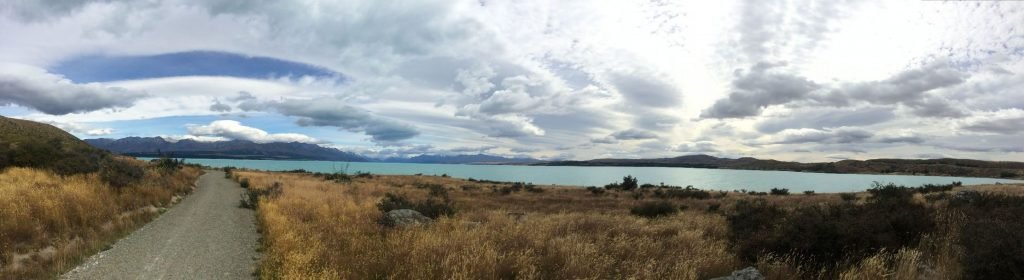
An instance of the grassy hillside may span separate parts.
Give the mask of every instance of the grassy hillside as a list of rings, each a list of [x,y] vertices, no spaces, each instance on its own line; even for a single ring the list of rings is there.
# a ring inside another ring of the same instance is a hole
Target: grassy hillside
[[[559,161],[540,163],[534,165],[571,166],[649,166],[672,167],[738,169],[749,170],[772,170],[787,171],[833,173],[866,174],[895,174],[1003,178],[1013,179],[1024,178],[1024,162],[1011,162],[987,161],[964,159],[928,159],[922,160],[900,159],[845,160],[834,162],[805,163],[758,159],[747,157],[735,159],[714,157],[705,155],[689,155],[672,158],[638,159],[599,159],[583,161]]]
[[[51,125],[35,122],[4,117],[0,116],[0,168],[10,166],[40,168],[47,169],[62,175],[78,174],[96,172],[100,167],[101,160],[107,156],[106,152],[95,148],[70,134]]]
[[[159,215],[161,208],[168,207],[190,191],[200,172],[198,168],[182,166],[181,162],[170,160],[147,162],[107,154],[53,126],[34,122],[0,117],[0,279],[49,279],[77,265],[80,261]]]
[[[773,190],[771,194],[708,191],[680,187],[634,186],[630,189],[553,187],[426,176],[401,176],[371,175],[347,176],[298,173],[237,171],[233,172],[255,195],[265,254],[260,264],[260,276],[267,279],[710,279],[752,265],[769,279],[1017,279],[1024,271],[1024,257],[1014,253],[1024,251],[1024,230],[1018,216],[1024,215],[1024,189],[1021,185],[959,186],[955,184],[914,188],[880,185],[864,193],[824,194],[789,194],[788,190]],[[381,223],[385,210],[414,209],[436,220],[430,225],[391,228]]]

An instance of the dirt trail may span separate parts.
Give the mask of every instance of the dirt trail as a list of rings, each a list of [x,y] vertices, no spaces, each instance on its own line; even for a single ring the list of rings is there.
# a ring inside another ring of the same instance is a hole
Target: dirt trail
[[[81,265],[60,278],[65,279],[253,279],[258,257],[256,250],[259,235],[256,231],[254,214],[251,210],[238,207],[240,194],[244,191],[235,183],[225,178],[222,171],[209,171],[199,178],[197,190],[156,219],[113,245],[112,249],[97,254],[89,258]]]

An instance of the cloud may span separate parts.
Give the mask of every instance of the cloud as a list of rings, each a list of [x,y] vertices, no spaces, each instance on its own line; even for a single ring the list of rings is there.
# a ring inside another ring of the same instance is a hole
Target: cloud
[[[967,116],[962,110],[956,108],[947,100],[935,94],[934,91],[952,87],[964,83],[970,75],[954,68],[948,60],[937,60],[917,68],[908,69],[884,80],[868,82],[847,84],[833,91],[828,95],[818,98],[819,101],[832,106],[847,106],[856,102],[862,102],[870,104],[883,105],[901,104],[910,108],[912,114],[922,117],[948,117],[957,118]]]
[[[651,132],[642,130],[634,129],[626,129],[628,130],[619,131],[611,134],[610,136],[618,140],[639,140],[652,139],[657,138],[657,135]]]
[[[209,137],[229,139],[250,141],[258,143],[283,142],[289,143],[294,142],[318,144],[325,142],[302,134],[294,133],[284,133],[272,134],[257,128],[246,126],[237,121],[231,120],[218,120],[212,122],[207,125],[196,125],[187,127],[189,135],[199,137]]]
[[[31,108],[47,114],[58,115],[87,112],[110,108],[128,107],[133,105],[136,101],[147,96],[145,93],[132,91],[116,87],[108,87],[98,83],[77,84],[58,75],[49,73],[42,69],[26,65],[0,64],[0,104],[15,104]]]
[[[790,129],[784,130],[773,136],[772,144],[790,144],[813,143],[825,143],[840,144],[864,142],[875,135],[867,130],[843,127],[841,128],[820,130],[814,129]]]
[[[365,110],[354,107],[332,98],[318,98],[308,100],[290,99],[279,101],[269,101],[265,102],[249,101],[243,103],[238,107],[246,111],[263,110],[275,111],[284,115],[298,117],[297,124],[301,126],[316,126],[335,127],[349,131],[366,133],[375,142],[392,142],[404,140],[417,136],[419,132],[413,126],[393,120],[377,116]]]
[[[963,122],[959,127],[965,130],[985,133],[1004,134],[1008,135],[1017,134],[1024,131],[1024,110],[1018,109],[1011,109],[1009,110],[1002,110],[973,117]]]
[[[895,108],[882,106],[883,107],[861,107],[845,109],[839,108],[803,108],[783,117],[767,117],[767,119],[756,124],[755,127],[758,131],[765,133],[775,133],[784,129],[797,128],[810,128],[814,129],[833,128],[846,126],[855,127],[871,125],[890,121],[896,119]]]
[[[102,136],[112,134],[115,130],[112,128],[95,128],[89,125],[84,124],[76,122],[63,122],[48,120],[44,120],[34,119],[34,121],[45,123],[52,125],[60,129],[70,133],[75,134],[91,136]]]
[[[216,112],[230,112],[232,108],[228,105],[222,103],[218,100],[215,100],[214,104],[210,105],[210,110]]]
[[[656,74],[641,72],[617,72],[609,75],[608,80],[620,94],[624,96],[627,104],[659,108],[672,107],[681,106],[682,94],[677,87],[663,78]]]
[[[673,151],[687,153],[702,153],[706,154],[713,153],[718,153],[719,151],[716,144],[710,141],[696,141],[698,142],[687,143],[681,144],[673,149]]]
[[[719,100],[701,114],[701,118],[715,118],[719,119],[732,118],[741,118],[759,115],[764,108],[773,105],[783,104],[802,99],[813,91],[819,89],[821,86],[802,77],[772,71],[786,64],[780,64],[758,63],[745,72],[738,72],[732,83],[733,91],[724,99]]]

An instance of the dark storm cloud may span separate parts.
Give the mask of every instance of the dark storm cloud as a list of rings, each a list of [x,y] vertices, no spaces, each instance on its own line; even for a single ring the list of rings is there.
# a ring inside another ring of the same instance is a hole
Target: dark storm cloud
[[[262,110],[273,111],[289,116],[299,117],[296,123],[301,126],[316,126],[335,127],[349,131],[365,133],[371,137],[374,142],[393,142],[408,139],[420,134],[413,126],[393,120],[380,117],[361,109],[353,107],[335,99],[325,98],[308,100],[292,100],[261,102],[250,101],[240,104],[239,108],[248,111],[258,111]]]
[[[837,143],[839,144],[864,142],[875,135],[867,130],[852,128],[838,128],[840,129],[822,130],[797,130],[785,131],[780,135],[779,139],[773,142],[773,144],[788,144],[811,143]]]
[[[1024,132],[1024,116],[1001,116],[1003,117],[981,118],[970,121],[961,126],[961,128],[969,131],[1010,135]]]
[[[652,139],[657,138],[657,135],[651,132],[635,129],[629,129],[613,133],[610,136],[618,140],[635,140]]]
[[[968,75],[955,69],[947,62],[941,60],[916,69],[909,69],[884,80],[870,82],[850,84],[839,89],[838,93],[846,97],[845,100],[853,100],[862,101],[874,104],[895,104],[899,103],[910,104],[917,104],[925,101],[927,92],[964,83]],[[834,103],[828,105],[848,105],[841,100],[831,99]]]
[[[894,108],[890,107],[868,107],[866,108],[840,109],[813,109],[798,111],[788,116],[768,119],[757,124],[755,127],[758,131],[766,133],[775,133],[786,129],[799,128],[811,128],[816,129],[842,127],[845,126],[862,126],[876,124],[886,122],[895,119]]]
[[[771,70],[786,64],[777,64],[759,63],[744,73],[739,73],[733,81],[733,92],[727,97],[716,102],[701,114],[701,118],[715,118],[719,119],[748,117],[759,115],[764,108],[771,105],[783,104],[802,99],[811,92],[820,88],[821,86],[803,77],[781,73],[777,73]]]
[[[0,65],[0,105],[15,104],[35,109],[46,114],[61,115],[94,111],[109,108],[130,107],[138,100],[148,96],[145,92],[132,91],[117,87],[110,87],[97,83],[77,84],[58,76],[33,67],[7,66]]]

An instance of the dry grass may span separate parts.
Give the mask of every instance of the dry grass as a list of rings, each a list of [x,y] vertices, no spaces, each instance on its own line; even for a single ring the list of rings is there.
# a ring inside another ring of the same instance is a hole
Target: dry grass
[[[734,254],[727,240],[728,228],[722,213],[731,211],[734,202],[755,197],[741,193],[713,193],[713,199],[667,199],[687,210],[667,218],[645,219],[630,215],[629,208],[647,201],[660,201],[647,190],[639,200],[629,192],[610,192],[597,196],[584,189],[568,187],[543,187],[541,194],[523,191],[503,195],[499,190],[505,185],[429,176],[376,176],[339,184],[306,174],[235,171],[236,175],[251,180],[253,188],[266,188],[277,182],[283,184],[283,193],[278,197],[261,199],[258,214],[262,230],[265,254],[259,270],[262,279],[465,279],[705,279],[728,274],[745,266]],[[955,233],[960,223],[955,213],[940,217],[938,223],[944,233],[923,237],[920,244],[892,252],[879,252],[873,256],[829,269],[810,270],[799,267],[794,256],[763,256],[755,265],[770,279],[816,278],[821,279],[958,279],[960,254]],[[451,218],[441,218],[434,225],[401,229],[388,229],[376,223],[382,215],[375,206],[386,193],[402,194],[415,199],[425,199],[429,194],[425,184],[445,185],[459,212]],[[778,206],[793,207],[842,202],[837,194],[795,195],[786,196],[755,196]],[[1004,188],[999,190],[1021,194],[1019,189]],[[707,211],[714,204],[720,205],[719,211]]]
[[[27,168],[7,168],[0,173],[0,279],[24,279],[52,277],[76,265],[79,261],[158,215],[158,207],[168,206],[174,196],[183,194],[190,190],[200,171],[193,168],[187,168],[177,174],[164,176],[153,170],[148,170],[139,185],[116,190],[108,186],[95,173],[61,177],[49,171]]]

